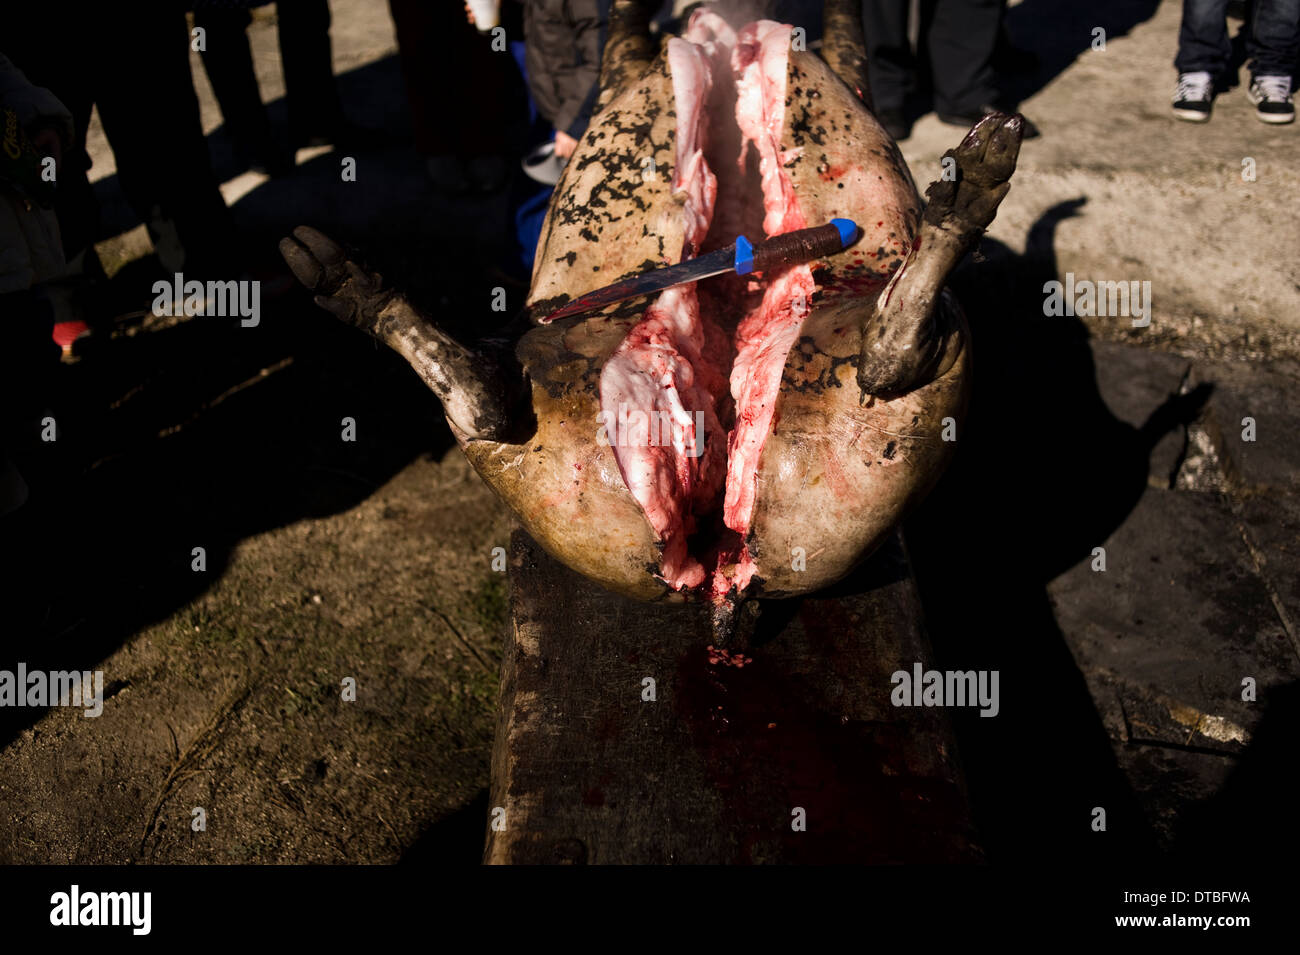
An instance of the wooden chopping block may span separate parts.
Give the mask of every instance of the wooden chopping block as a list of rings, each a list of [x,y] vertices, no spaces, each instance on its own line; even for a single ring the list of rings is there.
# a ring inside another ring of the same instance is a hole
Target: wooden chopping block
[[[553,560],[521,530],[513,531],[510,560],[512,632],[507,638],[494,750],[486,863],[878,863],[982,861],[947,716],[942,709],[891,705],[891,673],[932,663],[920,606],[901,538],[897,535],[859,571],[832,591],[786,601],[764,601],[752,645],[739,666],[710,662],[708,607],[639,603],[610,593]]]

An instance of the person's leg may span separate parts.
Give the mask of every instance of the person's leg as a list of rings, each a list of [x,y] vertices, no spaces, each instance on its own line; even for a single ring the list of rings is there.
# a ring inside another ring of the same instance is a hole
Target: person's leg
[[[30,450],[40,446],[41,420],[53,395],[53,376],[58,367],[60,351],[51,338],[54,321],[53,309],[43,288],[38,287],[0,295],[0,313],[6,318],[0,330],[0,443],[30,483],[34,476],[27,464],[33,460]]]
[[[430,177],[438,188],[453,193],[468,188],[465,164],[502,154],[509,146],[507,135],[516,118],[511,111],[518,100],[508,81],[515,66],[509,53],[492,51],[490,40],[467,22],[463,8],[451,3],[428,4],[422,0],[389,0],[398,40],[402,71],[418,150],[425,158]],[[488,112],[495,118],[493,122],[482,121]]]
[[[932,7],[930,23],[923,25],[923,39],[929,52],[933,81],[935,110],[940,116],[979,117],[983,108],[994,102],[996,97],[992,59],[1001,23],[1001,0],[937,0]]]
[[[1300,54],[1300,0],[1256,0],[1246,40],[1247,53],[1250,59],[1252,76],[1291,76]]]
[[[1206,72],[1216,78],[1223,72],[1231,54],[1231,48],[1226,21],[1227,0],[1184,0],[1183,12],[1179,34],[1178,48],[1174,64],[1180,74]]]
[[[105,131],[117,161],[119,181],[134,210],[151,228],[156,247],[173,229],[181,247],[180,263],[187,272],[223,275],[234,250],[233,226],[212,170],[189,62],[190,44],[183,11],[165,0],[149,0],[129,19],[116,11],[103,10],[95,25],[102,40],[96,62],[96,100]],[[159,256],[171,259],[162,243]]]
[[[1251,63],[1252,80],[1248,90],[1248,98],[1256,107],[1257,118],[1266,123],[1281,124],[1294,122],[1295,114],[1292,98],[1292,75],[1300,48],[1300,0],[1258,0],[1249,23],[1246,46]]]
[[[893,111],[901,113],[915,64],[907,33],[909,9],[909,0],[863,0],[863,24],[867,55],[869,80],[877,114]]]
[[[402,73],[417,150],[423,156],[451,155],[457,148],[457,130],[446,119],[459,98],[445,95],[451,72],[459,66],[462,53],[460,44],[450,43],[443,56],[438,54],[440,11],[418,0],[389,0],[390,12],[395,25]]]
[[[303,145],[317,137],[330,140],[346,125],[333,72],[329,31],[331,22],[328,0],[278,0],[276,7],[291,138],[293,145]]]
[[[247,35],[247,28],[251,21],[249,11],[241,9],[201,8],[194,15],[195,26],[205,31],[205,46],[201,56],[230,137],[242,159],[267,161],[271,150],[271,132],[269,118],[261,98]]]

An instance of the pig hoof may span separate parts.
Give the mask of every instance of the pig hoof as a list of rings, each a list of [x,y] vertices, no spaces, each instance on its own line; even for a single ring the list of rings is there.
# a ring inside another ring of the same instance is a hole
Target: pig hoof
[[[952,308],[944,304],[944,286],[953,269],[984,233],[1009,189],[1023,133],[1022,118],[993,112],[979,121],[956,148],[945,153],[945,172],[953,171],[930,185],[921,229],[906,260],[893,275],[864,326],[857,376],[864,404],[869,396],[903,394],[943,373],[958,353],[959,324],[951,318]]]
[[[957,235],[965,243],[973,243],[993,221],[997,208],[1009,189],[1009,180],[1015,169],[1023,131],[1023,119],[1018,115],[992,112],[979,121],[956,148],[947,151],[943,157],[954,159],[956,176],[933,182],[926,191],[927,205],[923,221]]]
[[[283,238],[279,245],[280,252],[296,278],[306,287],[316,293],[315,303],[344,322],[369,331],[374,325],[375,316],[386,306],[394,293],[384,288],[381,275],[367,272],[348,258],[343,248],[319,231],[306,226],[294,228],[292,237]]]

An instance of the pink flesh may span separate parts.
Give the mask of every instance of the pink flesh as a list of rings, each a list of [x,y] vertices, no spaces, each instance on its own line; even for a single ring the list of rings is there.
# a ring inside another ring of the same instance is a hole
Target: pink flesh
[[[700,586],[707,573],[699,561],[687,553],[687,538],[695,529],[694,514],[715,498],[724,476],[719,424],[707,380],[698,382],[694,367],[702,363],[706,337],[693,284],[664,290],[601,371],[600,394],[607,422],[626,420],[638,411],[646,413],[647,430],[639,432],[633,427],[610,437],[625,482],[664,544],[662,574],[677,589]],[[705,102],[712,79],[702,50],[684,40],[674,39],[669,42],[669,58],[678,113],[674,191],[684,194],[685,234],[682,258],[692,257],[707,233],[716,196],[716,178],[705,162],[700,145]],[[696,435],[694,411],[704,411],[704,434]],[[690,456],[696,440],[705,442],[704,454]],[[659,420],[671,422],[667,443]]]
[[[762,302],[741,317],[731,343],[712,320],[702,316],[695,286],[680,286],[662,292],[601,371],[601,405],[609,421],[627,420],[629,411],[643,411],[652,423],[656,412],[679,424],[671,429],[671,443],[631,429],[611,441],[625,481],[663,543],[662,577],[676,589],[699,587],[708,581],[715,600],[748,586],[757,568],[742,543],[697,555],[689,552],[688,539],[723,500],[722,521],[744,541],[753,514],[758,460],[770,430],[785,363],[802,325],[815,285],[808,265],[763,278]],[[715,80],[735,84],[735,118],[742,137],[740,165],[751,146],[758,159],[764,213],[763,228],[769,237],[806,226],[784,164],[791,156],[780,149],[791,27],[763,20],[735,32],[716,13],[697,11],[684,38],[670,40],[668,53],[677,117],[674,191],[683,198],[684,259],[695,255],[706,238],[719,200],[719,184],[704,157],[703,140],[710,126],[705,107]],[[727,364],[736,423],[723,444],[721,420]],[[704,435],[695,434],[695,412],[702,413]],[[751,202],[758,197],[727,195],[729,203]],[[692,440],[703,440],[703,454],[690,455]],[[724,186],[738,189],[745,176],[740,172]]]
[[[786,360],[802,326],[815,285],[808,264],[789,269],[767,282],[759,309],[744,317],[736,331],[737,353],[729,381],[737,412],[730,440],[724,522],[744,539],[752,517],[759,457],[772,425],[772,418]],[[732,68],[737,77],[737,121],[746,142],[752,143],[758,152],[765,214],[764,230],[770,237],[806,227],[784,163],[790,158],[781,151],[788,56],[792,27],[761,20],[742,29],[732,56]],[[757,568],[744,547],[733,570],[735,589],[744,590]],[[728,575],[720,565],[713,583],[715,597],[728,591]]]

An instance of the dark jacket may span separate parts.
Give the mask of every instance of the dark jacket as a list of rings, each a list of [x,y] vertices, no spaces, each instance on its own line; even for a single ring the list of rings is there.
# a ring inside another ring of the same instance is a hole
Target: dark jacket
[[[596,99],[601,57],[610,0],[525,0],[525,60],[532,97],[541,115],[556,129],[578,138],[585,129]]]

